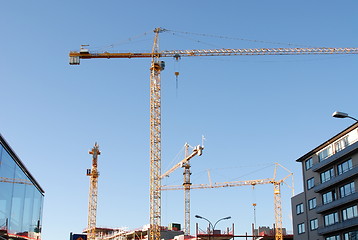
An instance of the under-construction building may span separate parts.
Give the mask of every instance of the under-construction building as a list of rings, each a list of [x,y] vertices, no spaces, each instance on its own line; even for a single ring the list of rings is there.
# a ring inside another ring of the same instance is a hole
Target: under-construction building
[[[227,228],[223,230],[216,229],[212,230],[210,226],[206,229],[200,229],[198,224],[196,224],[196,231],[195,235],[186,235],[181,229],[181,225],[177,223],[173,223],[166,227],[161,226],[160,231],[160,238],[163,240],[229,240],[233,239],[268,240],[273,240],[277,239],[276,230],[274,226],[273,228],[267,227],[259,227],[256,229],[252,228],[252,233],[234,235],[234,225],[232,225],[232,228]],[[149,232],[149,224],[139,228],[132,230],[128,230],[125,228],[104,228],[96,227],[96,239],[105,240],[148,240]],[[282,230],[282,240],[293,240],[293,234],[287,233],[285,227]],[[86,235],[81,235],[82,240],[88,239]],[[78,240],[75,238],[70,238],[70,240]]]
[[[137,240],[148,239],[150,226],[149,224],[144,226],[143,227],[132,230],[128,230],[123,228],[114,228],[116,229],[108,228],[102,228],[96,227],[96,239],[107,240]],[[184,233],[181,229],[181,225],[179,224],[174,223],[169,225],[169,227],[163,227],[163,225],[160,229],[160,239],[164,239],[166,240],[173,239],[177,236],[183,235]]]

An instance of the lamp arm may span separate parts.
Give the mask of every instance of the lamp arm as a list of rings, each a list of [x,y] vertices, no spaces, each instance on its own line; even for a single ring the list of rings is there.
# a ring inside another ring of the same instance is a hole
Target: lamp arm
[[[357,120],[356,118],[349,116],[346,117],[356,121],[357,122],[358,122],[358,118]]]
[[[213,227],[213,232],[215,228],[217,224],[217,223],[225,219],[227,219],[227,217],[223,218],[222,218],[218,220],[217,220]]]

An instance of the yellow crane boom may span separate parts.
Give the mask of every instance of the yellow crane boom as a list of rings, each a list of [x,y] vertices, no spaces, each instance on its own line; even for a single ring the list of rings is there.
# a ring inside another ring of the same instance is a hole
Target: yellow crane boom
[[[217,188],[230,187],[245,186],[250,185],[254,186],[256,185],[271,184],[275,181],[274,180],[273,178],[268,178],[264,179],[251,180],[239,181],[225,182],[210,184],[193,184],[191,185],[191,189],[208,189]],[[162,190],[182,190],[184,189],[183,185],[170,185],[172,186],[167,185],[163,185],[161,189]]]
[[[159,51],[159,33],[166,31],[165,29],[157,28],[153,31],[155,35],[151,52],[117,53],[104,52],[100,53],[90,52],[87,48],[81,47],[80,51],[71,51],[69,54],[69,61],[70,65],[80,65],[80,59],[115,58],[151,58],[150,77],[150,219],[149,240],[160,240],[161,203],[161,113],[161,81],[160,74],[164,67],[164,62],[159,59],[163,57],[172,57],[177,58],[181,57],[202,56],[223,56],[246,55],[300,55],[323,54],[358,54],[358,48],[268,48],[246,49],[220,49],[198,50],[181,50]]]
[[[301,55],[324,54],[358,54],[358,48],[264,48],[242,49],[220,49],[198,50],[173,50],[150,53],[111,53],[107,52],[99,53],[94,53],[90,52],[86,49],[82,48],[79,52],[71,51],[69,55],[71,65],[80,65],[80,59],[107,58],[150,58],[154,57],[158,58],[163,57],[172,57],[209,56],[225,56],[248,55]]]
[[[184,166],[182,165],[189,161],[190,161],[190,159],[197,155],[200,156],[202,155],[202,150],[205,148],[199,145],[193,149],[193,152],[175,165],[165,173],[161,175],[161,179],[168,176],[178,168]]]

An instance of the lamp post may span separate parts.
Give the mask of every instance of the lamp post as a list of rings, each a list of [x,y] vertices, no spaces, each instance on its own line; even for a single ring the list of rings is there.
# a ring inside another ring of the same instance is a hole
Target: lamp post
[[[231,219],[231,216],[225,217],[220,219],[216,221],[214,225],[206,218],[198,215],[195,215],[196,218],[202,219],[206,220],[209,224],[209,229],[211,225],[212,229],[212,234],[214,234],[215,226],[216,228],[217,223],[223,220],[226,220]],[[210,228],[209,231],[210,233]]]
[[[223,220],[226,220],[231,219],[231,216],[227,216],[229,217],[225,217],[218,220],[217,221],[214,225],[213,228],[213,232],[215,228],[215,227],[217,224],[219,222]]]
[[[197,218],[206,220],[209,224],[209,233],[210,231],[210,226],[213,230],[213,226],[211,222],[211,221],[204,217],[197,215],[194,216]]]
[[[332,117],[339,118],[350,118],[356,121],[357,123],[358,121],[358,119],[355,118],[348,115],[347,113],[337,111],[333,113],[332,116]]]

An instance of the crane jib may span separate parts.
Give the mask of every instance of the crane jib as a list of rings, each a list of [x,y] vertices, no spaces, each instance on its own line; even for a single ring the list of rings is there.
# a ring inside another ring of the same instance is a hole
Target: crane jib
[[[326,54],[358,54],[358,48],[260,48],[256,49],[220,49],[198,50],[174,50],[164,51],[157,53],[111,53],[107,52],[101,53],[79,52],[70,52],[69,57],[78,57],[82,59],[101,58],[141,58],[164,57],[174,57],[179,55],[184,57],[195,56],[219,56],[242,55],[285,55]]]
[[[70,52],[69,56],[72,57],[78,57],[82,59],[101,58],[144,58],[159,57],[162,55],[159,53],[115,53],[107,53],[109,52],[101,53],[86,53],[74,52]]]
[[[101,53],[90,53],[86,48],[86,51],[81,50],[80,52],[73,51],[69,53],[70,61],[69,60],[70,65],[80,65],[80,59],[107,58],[107,59],[114,58],[149,58],[172,57],[176,58],[178,57],[203,56],[229,56],[244,55],[248,56],[253,55],[302,55],[333,54],[358,54],[358,48],[259,48],[257,49],[220,49],[198,50],[177,50],[163,51],[156,53],[111,53],[107,52]]]

